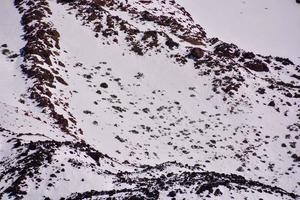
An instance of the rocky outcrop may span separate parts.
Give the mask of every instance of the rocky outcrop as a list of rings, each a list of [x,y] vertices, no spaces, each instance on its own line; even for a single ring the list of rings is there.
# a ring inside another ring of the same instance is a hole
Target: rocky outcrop
[[[179,197],[183,194],[188,194],[193,197],[200,198],[214,199],[215,198],[225,197],[221,191],[225,191],[225,189],[232,192],[248,192],[252,193],[256,192],[262,195],[267,194],[279,195],[284,198],[293,199],[299,197],[295,194],[287,192],[277,187],[266,185],[256,181],[247,180],[244,177],[232,174],[223,174],[212,172],[202,172],[198,171],[196,166],[183,166],[175,162],[168,163],[164,163],[153,167],[149,166],[143,170],[134,174],[121,172],[116,174],[117,178],[115,182],[117,184],[127,185],[131,187],[106,191],[97,191],[93,190],[82,193],[74,193],[67,197],[66,200],[71,200],[89,198],[104,198],[127,199],[155,199],[174,198]],[[180,173],[163,173],[170,167],[178,167],[187,171]],[[152,173],[149,178],[145,176],[148,172]]]
[[[47,0],[34,1],[28,0],[15,0],[15,5],[22,17],[21,23],[25,33],[24,38],[27,42],[25,46],[21,51],[21,55],[24,59],[21,65],[22,72],[29,78],[34,80],[35,82],[28,90],[29,94],[29,98],[37,102],[37,105],[43,109],[43,112],[48,112],[50,116],[54,119],[56,124],[61,128],[61,130],[68,134],[73,135],[70,131],[69,127],[73,125],[75,120],[69,121],[66,116],[57,112],[56,106],[53,102],[53,95],[50,88],[56,88],[56,84],[62,84],[67,85],[66,81],[60,76],[58,71],[54,68],[59,67],[64,67],[63,63],[56,59],[59,54],[60,47],[59,40],[60,35],[50,22],[46,21],[52,13],[49,7]]]

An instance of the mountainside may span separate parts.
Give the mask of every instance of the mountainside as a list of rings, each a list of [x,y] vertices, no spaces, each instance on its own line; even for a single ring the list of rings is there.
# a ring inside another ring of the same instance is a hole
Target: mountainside
[[[300,192],[300,151],[299,147],[300,127],[300,65],[288,59],[275,56],[266,56],[243,50],[234,44],[229,44],[217,38],[209,38],[202,27],[194,21],[189,13],[174,0],[5,0],[0,3],[0,92],[0,199],[298,199]]]
[[[300,62],[300,46],[298,45],[300,42],[300,27],[299,29],[300,19],[299,4],[292,0],[277,0],[276,3],[272,0],[229,0],[225,1],[213,0],[207,1],[209,0],[177,0],[176,2],[185,8],[193,17],[194,21],[204,27],[208,37],[218,37],[227,42],[233,43],[244,49],[265,55],[274,55],[282,57],[286,57],[299,64]]]

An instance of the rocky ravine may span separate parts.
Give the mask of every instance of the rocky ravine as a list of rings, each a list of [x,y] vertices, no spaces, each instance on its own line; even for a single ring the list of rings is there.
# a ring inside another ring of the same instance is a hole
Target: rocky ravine
[[[18,73],[15,77],[20,77],[26,87],[22,94],[12,94],[19,100],[15,104],[7,97],[1,98],[0,131],[1,144],[0,153],[0,199],[191,199],[297,199],[299,192],[299,171],[300,103],[300,66],[285,58],[260,55],[240,49],[235,44],[228,44],[216,38],[207,38],[205,32],[182,7],[172,0],[15,0],[14,5],[19,14],[25,46],[16,54],[5,41],[0,42],[1,58],[7,63],[18,63]]]

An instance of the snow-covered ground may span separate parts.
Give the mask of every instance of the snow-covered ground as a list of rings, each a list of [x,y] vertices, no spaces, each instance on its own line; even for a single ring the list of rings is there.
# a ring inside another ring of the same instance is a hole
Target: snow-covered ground
[[[19,77],[15,75],[21,72],[18,68],[21,59],[10,59],[9,57],[15,54],[19,54],[20,49],[24,47],[25,43],[21,38],[22,32],[22,28],[20,22],[21,17],[15,8],[13,4],[9,1],[5,0],[6,1],[1,2],[0,9],[0,51],[2,54],[0,57],[0,90],[2,94],[0,96],[0,103],[3,102],[11,104],[15,101],[14,93],[19,93],[26,91],[24,88],[25,87],[24,80]]]
[[[205,30],[209,37],[217,37],[226,42],[233,43],[246,50],[266,55],[274,55],[283,57],[287,57],[299,64],[300,60],[300,4],[298,4],[293,0],[228,0],[224,1],[216,0],[177,0],[192,16],[196,22],[200,24]]]
[[[212,193],[217,197],[211,199],[260,199],[284,199],[279,194],[290,192],[286,198],[296,196],[300,190],[297,177],[300,173],[298,140],[299,136],[299,68],[285,59],[255,55],[218,40],[209,40],[181,8],[170,0],[129,0],[129,10],[116,3],[127,1],[117,0],[113,6],[90,4],[89,0],[70,2],[63,5],[54,0],[20,0],[22,17],[37,10],[35,3],[42,2],[49,13],[37,21],[25,24],[40,34],[30,35],[20,23],[21,17],[11,1],[5,0],[0,6],[0,199],[7,199],[26,194],[25,199],[39,199],[45,197],[57,199],[95,190],[103,196],[110,190],[119,190],[120,200],[125,198],[122,189],[135,193],[142,192],[152,195],[156,190],[160,192],[160,199],[167,199],[174,190],[176,198],[198,199]],[[282,0],[276,5],[267,0],[262,2],[229,0],[225,3],[212,0],[178,0],[208,33],[209,37],[217,37],[226,42],[234,42],[244,49],[264,54],[272,54],[297,59],[300,28],[296,27],[298,5],[292,2],[286,3]],[[51,105],[69,124],[67,131],[59,128],[65,121],[54,121],[56,115],[48,112]],[[44,54],[34,49],[39,44],[41,50],[50,51],[51,64],[45,62]],[[13,55],[30,42],[35,45],[24,48],[23,55]],[[48,101],[38,107],[38,93]],[[21,63],[32,69],[37,71],[25,71]],[[60,46],[50,47],[55,38]],[[292,17],[294,23],[283,23]],[[279,12],[280,8],[294,12]],[[104,26],[96,32],[98,23]],[[41,73],[42,68],[48,70],[46,74]],[[238,188],[236,193],[231,193],[234,187]],[[133,51],[134,47],[143,53]],[[268,68],[260,71],[255,68]],[[52,74],[54,82],[49,81]],[[34,59],[27,61],[26,56]]]

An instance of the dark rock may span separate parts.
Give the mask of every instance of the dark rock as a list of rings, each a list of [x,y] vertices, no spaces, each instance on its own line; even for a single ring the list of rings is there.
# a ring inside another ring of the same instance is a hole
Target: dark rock
[[[54,174],[50,174],[51,179],[52,178],[56,178],[57,176]]]
[[[219,41],[219,39],[217,38],[211,38],[210,37],[209,42],[213,45]]]
[[[130,200],[144,200],[144,198],[140,196],[134,195],[135,196],[131,196],[127,199]]]
[[[255,92],[258,92],[260,94],[265,94],[265,89],[263,88],[257,88],[259,89]]]
[[[251,70],[258,72],[269,72],[269,69],[266,64],[259,60],[255,60],[253,61],[245,62],[244,65],[245,67],[250,69]]]
[[[131,49],[131,50],[141,56],[144,55],[143,50],[140,46],[137,45],[139,44],[133,44],[132,48]]]
[[[300,156],[296,155],[298,154],[294,154],[291,156],[294,160],[294,162],[300,162]]]
[[[294,65],[294,63],[292,61],[287,58],[275,57],[275,60],[278,62],[282,63],[284,65]]]
[[[273,101],[272,101],[267,105],[273,107],[275,106],[275,102]]]
[[[244,170],[241,166],[236,169],[238,172],[243,172]]]
[[[209,184],[204,184],[200,186],[200,187],[196,192],[196,194],[200,194],[204,192],[205,191],[209,191],[209,193],[212,193],[213,191],[212,186]]]
[[[100,87],[104,88],[108,88],[108,84],[104,82],[100,84]]]
[[[179,44],[176,42],[175,42],[170,38],[168,38],[165,43],[169,48],[170,49],[174,49],[174,47],[178,48]]]
[[[122,108],[118,106],[112,106],[112,108],[119,112],[126,112],[126,109]]]
[[[219,196],[223,194],[220,190],[221,189],[217,188],[214,193],[215,196]]]
[[[59,76],[54,77],[56,78],[56,80],[62,84],[67,86],[68,85],[64,79]]]
[[[30,142],[28,148],[30,150],[35,150],[36,149],[36,145],[32,142]]]
[[[170,197],[175,197],[176,196],[176,192],[174,191],[170,191],[167,196]]]
[[[232,58],[236,58],[240,56],[240,52],[236,45],[232,44],[224,43],[222,43],[218,45],[215,47],[214,54],[215,52],[218,56],[223,57]]]
[[[144,108],[141,110],[145,113],[149,113],[150,111],[150,109],[148,108]]]
[[[76,1],[78,0],[58,0],[59,3],[71,3]]]
[[[86,114],[94,114],[94,113],[88,110],[84,110],[83,113]]]
[[[293,74],[293,75],[290,76],[294,78],[300,80],[300,75]]]
[[[190,57],[197,59],[202,58],[204,55],[204,51],[200,48],[192,48],[189,55],[190,55]]]
[[[122,143],[126,142],[126,140],[125,140],[119,136],[117,135],[118,136],[114,137]]]
[[[87,79],[91,79],[93,77],[89,74],[84,74],[83,77]]]
[[[252,52],[245,52],[242,54],[243,58],[247,59],[251,59],[255,58],[255,54]]]
[[[147,11],[143,11],[141,14],[141,20],[148,21],[153,21],[157,18],[156,17]]]

